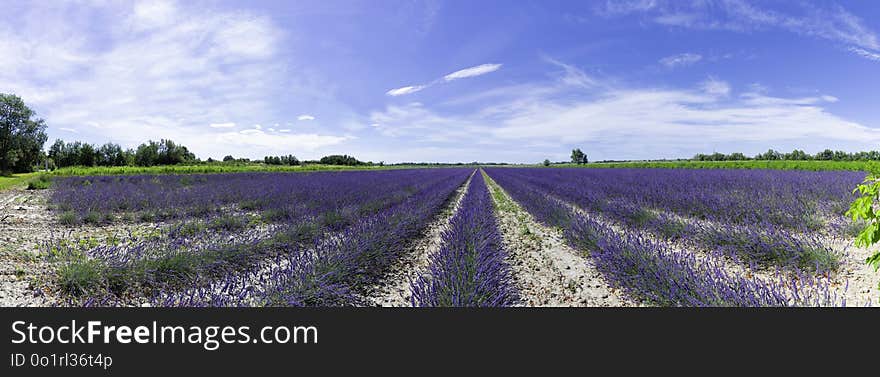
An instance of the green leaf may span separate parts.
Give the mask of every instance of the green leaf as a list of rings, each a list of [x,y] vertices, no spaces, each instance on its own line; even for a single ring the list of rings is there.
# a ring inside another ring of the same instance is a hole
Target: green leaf
[[[875,272],[879,269],[880,269],[880,252],[876,252],[871,256],[866,259],[866,263],[874,268]]]

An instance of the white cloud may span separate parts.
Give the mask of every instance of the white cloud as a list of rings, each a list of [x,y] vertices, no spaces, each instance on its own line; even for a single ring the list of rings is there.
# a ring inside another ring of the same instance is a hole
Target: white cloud
[[[209,126],[209,127],[214,128],[234,128],[236,125],[237,124],[232,122],[228,122],[226,123],[211,123]]]
[[[389,90],[385,94],[394,97],[415,93],[439,83],[452,81],[465,78],[480,76],[497,70],[503,65],[499,64],[484,64],[472,67],[453,72],[444,76],[443,78],[435,80],[427,84],[406,86]]]
[[[407,86],[399,88],[389,90],[385,93],[390,96],[398,96],[410,94],[417,92],[427,87],[426,85],[416,85],[414,86]]]
[[[848,50],[851,52],[856,54],[864,58],[875,61],[880,62],[880,53],[875,53],[861,48],[855,47],[850,47]]]
[[[50,125],[50,137],[61,128],[78,128],[83,139],[101,144],[109,138],[125,146],[134,146],[148,139],[167,138],[183,143],[201,157],[253,153],[253,149],[222,149],[219,143],[205,143],[235,125],[216,121],[235,118],[238,124],[249,124],[283,116],[276,98],[289,97],[323,98],[327,86],[310,76],[289,74],[281,46],[287,35],[265,15],[247,11],[215,7],[196,7],[182,1],[131,2],[27,3],[28,12],[17,18],[15,26],[0,21],[0,89],[21,95]]]
[[[689,53],[684,53],[665,57],[659,60],[660,63],[669,68],[674,68],[691,65],[699,62],[702,58],[701,54]]]
[[[159,0],[161,1],[142,1],[135,4],[134,8],[129,20],[134,29],[140,31],[167,26],[176,20],[177,10],[176,4],[171,1]]]
[[[74,133],[78,133],[78,131],[76,129],[64,127],[60,127],[59,129],[66,132]]]
[[[728,0],[711,2],[697,1],[687,2],[675,0],[655,0],[653,1],[641,1],[607,2],[605,6],[597,9],[598,14],[607,17],[614,17],[637,13],[648,16],[658,24],[686,28],[724,30],[739,32],[751,32],[770,29],[779,29],[802,35],[829,40],[870,50],[880,50],[880,37],[864,23],[862,19],[839,6],[833,5],[822,8],[807,1],[784,12],[761,8],[743,0]]]
[[[714,96],[728,96],[731,90],[730,86],[727,82],[717,79],[713,77],[709,77],[708,79],[700,83],[700,88],[707,94]]]
[[[384,110],[371,113],[368,120],[373,130],[389,140],[407,140],[411,148],[433,148],[434,160],[449,160],[449,155],[463,148],[462,155],[472,155],[474,147],[462,146],[462,140],[479,140],[483,150],[511,161],[533,162],[557,155],[559,151],[571,146],[587,147],[595,159],[679,158],[714,150],[752,154],[764,151],[769,147],[779,150],[803,149],[813,153],[825,148],[854,150],[873,147],[880,142],[880,131],[840,118],[823,107],[838,100],[830,95],[796,98],[775,97],[767,94],[768,88],[731,97],[731,85],[717,78],[711,77],[689,89],[621,88],[606,82],[599,82],[587,89],[580,86],[560,85],[559,80],[533,85],[527,90],[500,89],[507,94],[467,95],[473,98],[435,108],[418,103],[387,106]],[[445,112],[460,103],[472,109],[476,100],[478,110]],[[476,159],[485,159],[489,154],[485,152]],[[443,159],[442,150],[449,152]],[[505,153],[513,148],[517,153]]]
[[[253,129],[260,130],[262,129],[262,126],[258,124],[255,124],[253,127],[255,128]]]
[[[315,120],[315,117],[311,115],[305,114],[297,116],[299,117],[296,118],[301,121],[308,121]]]
[[[493,72],[501,68],[502,64],[484,64],[464,69],[446,75],[442,78],[447,82],[459,79],[473,77],[482,75]]]
[[[589,87],[596,85],[596,80],[586,74],[581,70],[571,65],[559,61],[545,55],[542,59],[548,62],[564,69],[564,73],[560,79],[563,84],[572,86]]]
[[[352,139],[350,136],[338,136],[314,134],[269,134],[261,130],[255,129],[249,129],[238,132],[232,132],[216,135],[215,140],[218,144],[223,145],[232,146],[239,149],[248,148],[250,149],[255,148],[269,152],[280,153],[286,151],[313,151],[320,148],[339,144],[345,141]]]

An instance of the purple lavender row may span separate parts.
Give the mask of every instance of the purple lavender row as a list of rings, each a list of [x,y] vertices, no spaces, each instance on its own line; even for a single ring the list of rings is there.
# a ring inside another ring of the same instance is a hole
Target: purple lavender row
[[[814,231],[822,226],[821,216],[840,218],[852,200],[851,188],[863,179],[864,173],[832,171],[821,172],[766,170],[696,170],[674,169],[517,169],[517,173],[533,184],[549,191],[555,187],[557,192],[568,192],[574,195],[585,197],[585,201],[596,203],[623,201],[645,208],[654,208],[692,218],[739,224],[771,224],[781,227],[804,231]]]
[[[462,186],[472,169],[443,169],[434,172],[442,178],[437,182],[411,196],[395,207],[359,221],[334,236],[311,245],[292,245],[290,250],[276,257],[269,268],[244,274],[230,272],[210,286],[182,291],[161,293],[152,299],[153,305],[168,306],[341,306],[366,304],[361,300],[367,287],[380,281],[392,263],[408,250],[412,240],[422,235],[431,220],[451,198],[456,189]]]
[[[385,171],[293,173],[246,173],[198,175],[69,177],[58,180],[50,203],[60,212],[73,214],[78,221],[102,220],[112,214],[129,214],[135,222],[186,218],[233,212],[253,211],[262,212],[269,221],[284,221],[328,207],[347,208],[355,204],[360,205],[338,214],[348,220],[359,215],[358,210],[368,210],[389,195],[406,195],[401,190],[423,180],[427,173],[419,170],[389,170]],[[416,191],[416,187],[409,187],[409,191]]]
[[[475,174],[458,211],[451,219],[447,229],[442,234],[442,243],[440,249],[429,256],[429,271],[412,283],[412,305],[419,307],[499,307],[515,305],[519,300],[518,292],[514,285],[510,267],[506,260],[507,252],[503,249],[502,240],[497,228],[492,201],[482,174]]]
[[[708,222],[684,222],[668,214],[663,207],[658,214],[646,208],[653,204],[636,196],[631,199],[620,198],[613,192],[618,190],[607,183],[578,179],[578,169],[563,171],[572,175],[568,180],[554,172],[549,176],[545,176],[546,168],[518,171],[504,171],[504,174],[512,174],[556,197],[635,229],[646,229],[656,236],[669,240],[676,240],[688,246],[720,251],[747,264],[756,263],[762,265],[788,267],[817,272],[824,272],[836,270],[840,262],[837,254],[822,242],[817,232],[811,231],[799,234],[772,222],[748,225]]]
[[[672,251],[664,243],[652,241],[637,234],[621,235],[609,228],[571,210],[568,206],[513,174],[508,174],[509,169],[493,169],[488,172],[498,184],[540,222],[546,225],[563,229],[568,245],[589,254],[608,281],[627,292],[631,296],[653,305],[668,306],[812,306],[846,304],[832,294],[826,282],[802,275],[797,279],[782,279],[778,281],[767,281],[754,276],[749,277],[727,271],[716,257],[709,255],[699,260],[694,254]]]
[[[436,185],[460,178],[470,170],[442,169],[435,171],[425,170],[413,171],[384,177],[394,180],[393,184],[386,183],[376,184],[369,174],[358,174],[358,179],[350,180],[349,185],[374,196],[359,196],[359,201],[325,201],[323,197],[337,194],[326,190],[310,192],[311,197],[301,196],[300,205],[311,207],[313,211],[259,231],[245,226],[219,227],[210,219],[187,218],[152,237],[130,236],[112,244],[82,247],[81,245],[66,243],[47,245],[47,249],[71,255],[87,254],[88,260],[74,259],[78,269],[93,265],[105,276],[96,282],[101,286],[83,287],[70,287],[80,295],[102,297],[124,293],[131,287],[155,291],[176,289],[199,284],[225,274],[236,273],[251,267],[260,260],[273,255],[295,252],[303,245],[311,247],[330,237],[339,237],[339,232],[359,221],[386,213],[397,213],[401,204],[418,192],[432,189]],[[195,232],[189,230],[191,225],[203,222],[210,225]],[[348,212],[354,218],[341,222],[338,214]],[[320,180],[328,176],[312,175],[312,180]],[[238,217],[219,217],[239,221]],[[329,213],[334,221],[326,221]],[[361,210],[368,206],[369,211]]]

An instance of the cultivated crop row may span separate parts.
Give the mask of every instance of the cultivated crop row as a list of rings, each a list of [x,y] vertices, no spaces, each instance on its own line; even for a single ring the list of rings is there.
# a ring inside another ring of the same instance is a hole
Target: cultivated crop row
[[[451,219],[447,229],[442,233],[442,244],[439,250],[430,255],[429,271],[412,283],[412,306],[432,307],[441,306],[461,307],[466,306],[511,306],[518,302],[518,294],[512,280],[512,274],[496,223],[492,201],[482,174],[475,174],[458,211]]]
[[[486,172],[539,221],[549,226],[563,228],[568,243],[573,247],[586,253],[595,261],[598,268],[612,284],[623,289],[631,296],[651,304],[681,306],[772,306],[833,305],[843,303],[830,291],[826,281],[802,274],[796,278],[780,275],[778,280],[762,279],[754,275],[733,272],[723,267],[724,263],[715,253],[698,256],[694,253],[675,249],[665,242],[645,236],[638,228],[619,231],[580,212],[558,197],[559,191],[538,183],[540,179],[526,179],[530,174],[539,175],[538,171],[496,168]],[[555,184],[561,184],[564,180],[560,179]]]
[[[848,192],[840,183],[855,180],[848,172],[697,171],[654,169],[517,169],[503,172],[515,176],[555,197],[602,216],[626,227],[649,232],[656,237],[685,244],[689,247],[722,252],[750,264],[795,268],[813,271],[833,271],[839,266],[838,254],[822,242],[820,235],[826,221],[834,225],[844,221],[841,209],[849,199]]]
[[[155,304],[172,305],[224,304],[244,294],[252,304],[302,305],[351,303],[355,288],[375,279],[406,245],[407,240],[418,235],[424,224],[463,182],[471,169],[441,169],[436,171],[410,170],[372,172],[297,174],[268,174],[195,176],[74,178],[61,184],[52,200],[58,208],[76,208],[79,214],[97,211],[117,216],[124,211],[163,211],[171,221],[145,232],[98,244],[58,240],[45,246],[50,253],[66,260],[59,273],[62,284],[75,298],[93,303],[125,303],[147,294]],[[249,292],[214,296],[218,284],[233,289],[235,279],[243,279],[241,289]],[[266,260],[278,259],[267,279]],[[251,298],[256,287],[261,287],[257,301]]]

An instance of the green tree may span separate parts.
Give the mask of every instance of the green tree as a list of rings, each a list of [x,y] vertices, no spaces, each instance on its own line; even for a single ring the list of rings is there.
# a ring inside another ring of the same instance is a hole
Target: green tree
[[[817,160],[832,160],[834,156],[834,152],[829,149],[827,149],[823,151],[818,153],[817,154],[815,158]]]
[[[551,163],[549,159],[546,159],[543,161],[543,165],[546,167],[551,165]]]
[[[152,166],[156,164],[159,158],[159,144],[153,141],[149,141],[148,143],[141,144],[137,149],[135,153],[135,164],[139,166]]]
[[[17,95],[0,93],[0,174],[15,172],[29,172],[33,170],[33,166],[40,162],[40,153],[47,139],[45,123],[43,119],[35,118],[35,113]]]
[[[578,148],[572,150],[571,157],[571,162],[577,164],[584,164],[588,162],[587,156]]]
[[[329,156],[325,156],[320,159],[320,164],[333,165],[344,165],[349,166],[364,165],[365,163],[351,156],[345,155],[331,155]]]

